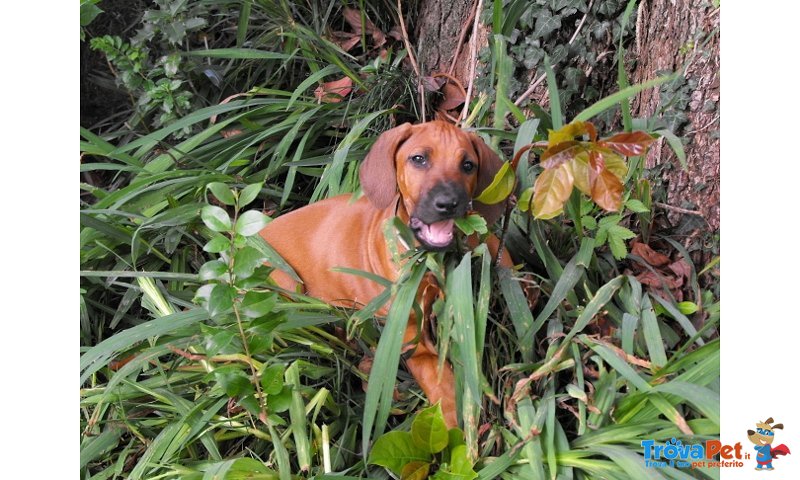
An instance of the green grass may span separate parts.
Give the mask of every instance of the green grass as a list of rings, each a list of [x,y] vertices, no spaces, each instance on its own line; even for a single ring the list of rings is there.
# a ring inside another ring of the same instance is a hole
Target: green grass
[[[493,269],[486,247],[444,255],[419,253],[403,279],[361,312],[343,310],[302,295],[276,296],[260,270],[230,278],[208,276],[201,266],[216,259],[229,266],[229,258],[208,251],[207,242],[221,235],[202,220],[203,206],[224,204],[217,182],[241,192],[247,185],[260,184],[251,208],[278,216],[315,200],[357,189],[357,166],[374,138],[397,118],[414,118],[415,81],[400,69],[401,51],[376,66],[372,58],[345,53],[322,37],[327,24],[343,25],[338,2],[312,2],[302,6],[278,1],[246,3],[241,16],[232,15],[230,44],[214,45],[212,52],[189,52],[225,62],[228,91],[169,126],[150,132],[133,132],[123,126],[101,132],[81,128],[82,171],[94,180],[81,183],[81,478],[389,478],[384,469],[365,465],[366,449],[384,431],[409,429],[412,415],[427,402],[399,361],[402,333],[420,276],[428,270],[444,275],[445,301],[437,305],[438,348],[451,360],[457,377],[462,425],[478,478],[628,478],[637,474],[668,478],[717,477],[716,471],[643,470],[640,441],[678,438],[688,444],[719,436],[719,302],[700,286],[710,274],[698,271],[678,242],[671,246],[692,268],[686,295],[701,308],[690,316],[624,271],[638,259],[616,260],[606,246],[595,246],[592,231],[577,227],[565,216],[539,222],[514,209],[505,245],[523,267],[513,274]],[[508,124],[487,105],[509,103],[475,99],[482,106],[473,120],[505,150],[547,139],[547,127],[564,123],[558,102],[551,102],[553,115]],[[343,75],[365,86],[363,91],[339,103],[317,103],[312,94],[318,79],[330,81]],[[211,284],[236,286],[230,306],[211,312],[196,302]],[[630,86],[584,110],[581,119],[615,107],[645,86]],[[281,260],[256,236],[239,242],[232,252],[251,247],[256,259]],[[388,31],[377,19],[394,4],[366,3],[359,8]],[[531,185],[540,167],[522,162],[516,173]],[[392,294],[395,301],[385,322],[372,315]],[[624,210],[621,221],[637,232],[639,214]],[[374,357],[370,383],[358,365],[366,355]],[[495,81],[510,82],[507,66],[499,65]],[[170,134],[189,126],[193,134],[177,142]],[[581,215],[604,218],[596,206]],[[247,93],[220,105],[224,94]],[[639,182],[638,173],[626,183],[626,193]],[[548,77],[559,75],[557,66],[548,67]],[[550,78],[551,98],[559,97]],[[241,133],[221,136],[228,128]]]

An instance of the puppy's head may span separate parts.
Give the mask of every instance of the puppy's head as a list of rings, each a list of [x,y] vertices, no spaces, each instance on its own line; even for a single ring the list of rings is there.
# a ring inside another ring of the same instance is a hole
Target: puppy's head
[[[363,190],[376,209],[388,208],[398,193],[409,216],[409,225],[422,245],[429,249],[446,249],[454,239],[454,220],[465,216],[473,198],[489,185],[502,164],[500,158],[477,136],[445,122],[435,121],[417,125],[404,124],[382,134],[367,155],[360,169],[360,178]],[[488,206],[475,201],[474,207],[491,225],[503,213],[503,203]]]

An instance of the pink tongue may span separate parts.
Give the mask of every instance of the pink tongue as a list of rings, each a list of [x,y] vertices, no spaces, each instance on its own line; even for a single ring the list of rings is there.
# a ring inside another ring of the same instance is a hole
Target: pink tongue
[[[450,219],[433,223],[429,225],[424,225],[421,232],[427,242],[433,245],[443,245],[448,243],[452,240],[453,232],[454,220]]]

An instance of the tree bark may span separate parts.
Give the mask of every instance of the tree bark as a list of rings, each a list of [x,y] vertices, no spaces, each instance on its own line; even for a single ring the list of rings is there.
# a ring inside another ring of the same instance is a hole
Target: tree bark
[[[457,49],[462,30],[471,28],[471,23],[467,22],[475,6],[476,1],[470,0],[421,0],[419,7],[419,14],[416,31],[418,59],[423,75],[430,75],[435,72],[443,72],[447,74]],[[469,36],[466,36],[460,49],[459,58],[454,71],[455,76],[465,85],[468,81]]]
[[[685,79],[686,103],[683,120],[674,133],[688,140],[685,146],[688,171],[684,171],[672,150],[663,139],[655,144],[647,156],[647,167],[670,166],[664,169],[662,179],[666,185],[668,206],[700,212],[708,230],[719,230],[720,190],[719,108],[720,92],[719,63],[719,8],[715,8],[708,0],[645,0],[639,5],[636,26],[636,42],[635,51],[637,64],[632,76],[633,83],[640,83],[667,72],[683,70]],[[651,89],[640,93],[633,105],[635,116],[652,116],[665,102],[659,89]],[[686,214],[666,206],[669,220],[674,224],[687,221]]]

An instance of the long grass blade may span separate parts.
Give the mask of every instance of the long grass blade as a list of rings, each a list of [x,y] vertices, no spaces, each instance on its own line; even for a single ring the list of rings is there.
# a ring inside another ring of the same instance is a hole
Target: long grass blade
[[[403,334],[408,321],[420,282],[425,272],[424,264],[412,264],[414,267],[408,279],[400,283],[395,297],[389,310],[385,326],[381,334],[370,375],[364,404],[362,444],[362,454],[366,459],[369,449],[370,438],[376,438],[383,433],[388,418],[400,356]]]
[[[675,79],[677,75],[673,74],[656,78],[621,90],[600,100],[594,104],[586,108],[575,117],[574,121],[586,121],[603,112],[613,107],[621,101],[632,97],[641,91],[658,86],[662,84]]]

